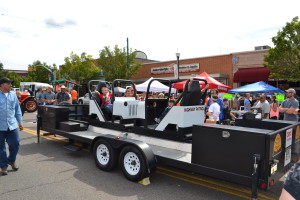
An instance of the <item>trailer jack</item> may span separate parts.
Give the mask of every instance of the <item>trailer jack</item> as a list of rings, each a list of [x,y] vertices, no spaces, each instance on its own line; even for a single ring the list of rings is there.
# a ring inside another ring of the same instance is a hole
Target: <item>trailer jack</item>
[[[253,157],[254,163],[253,167],[252,180],[252,195],[251,193],[252,200],[257,200],[258,195],[257,193],[258,177],[258,170],[257,170],[259,166],[259,162],[261,158],[259,154],[254,154]]]

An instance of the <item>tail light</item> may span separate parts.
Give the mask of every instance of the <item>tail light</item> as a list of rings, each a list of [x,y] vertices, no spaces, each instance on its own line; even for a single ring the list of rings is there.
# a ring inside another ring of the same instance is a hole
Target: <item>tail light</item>
[[[269,185],[270,187],[274,185],[275,183],[274,178],[273,180],[269,182]]]
[[[267,186],[265,183],[261,183],[260,187],[263,189],[268,187]]]

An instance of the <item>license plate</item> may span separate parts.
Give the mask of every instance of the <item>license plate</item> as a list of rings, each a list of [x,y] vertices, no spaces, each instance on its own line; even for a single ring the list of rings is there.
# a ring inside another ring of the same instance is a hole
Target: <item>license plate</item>
[[[273,175],[277,170],[277,163],[271,166],[271,175]]]

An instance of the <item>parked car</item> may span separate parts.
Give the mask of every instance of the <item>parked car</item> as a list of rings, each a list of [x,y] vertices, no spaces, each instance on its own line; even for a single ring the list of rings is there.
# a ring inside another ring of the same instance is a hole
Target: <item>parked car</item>
[[[89,93],[86,93],[83,97],[79,97],[78,100],[78,104],[89,104]]]

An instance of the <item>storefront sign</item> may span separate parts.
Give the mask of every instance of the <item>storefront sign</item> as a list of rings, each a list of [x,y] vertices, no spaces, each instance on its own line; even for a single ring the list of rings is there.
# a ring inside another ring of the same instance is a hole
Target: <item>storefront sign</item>
[[[174,70],[178,69],[176,64],[172,64],[168,66],[167,66],[151,68],[151,74],[174,74]],[[179,66],[179,71],[182,72],[186,72],[199,71],[199,64],[197,63],[194,64],[182,65]]]

